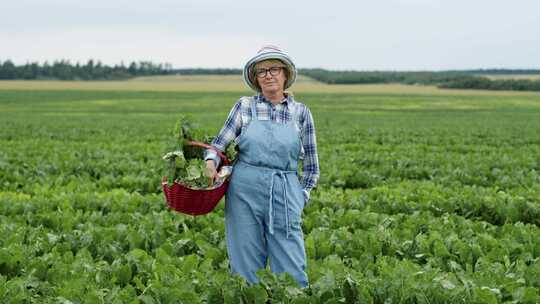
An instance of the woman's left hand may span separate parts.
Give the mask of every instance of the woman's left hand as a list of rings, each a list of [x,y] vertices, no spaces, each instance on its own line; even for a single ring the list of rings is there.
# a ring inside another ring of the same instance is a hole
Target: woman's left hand
[[[207,168],[206,169],[206,174],[208,178],[209,176],[209,185],[212,186],[214,182],[217,177],[217,171],[214,160],[209,159],[209,160],[206,161]]]

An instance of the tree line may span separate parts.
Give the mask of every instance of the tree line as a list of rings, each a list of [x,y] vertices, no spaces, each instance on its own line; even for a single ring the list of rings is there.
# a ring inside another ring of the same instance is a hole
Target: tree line
[[[429,85],[433,85],[458,79],[465,77],[469,75],[467,72],[459,71],[437,72],[423,71],[425,72],[403,72],[381,71],[330,71],[322,69],[302,69],[301,73],[322,82],[329,84],[367,84],[390,83],[416,84]]]
[[[242,71],[238,69],[217,68],[213,69],[192,68],[178,69],[173,69],[171,63],[155,63],[147,61],[133,62],[126,66],[122,63],[119,65],[110,66],[91,59],[84,64],[77,63],[73,64],[67,60],[61,60],[51,63],[45,62],[42,64],[36,62],[20,65],[16,65],[10,60],[4,61],[0,60],[0,80],[123,80],[140,76],[165,75],[179,74],[184,75],[239,75]]]
[[[468,77],[466,78],[458,79],[440,84],[438,86],[439,88],[460,89],[471,89],[494,90],[528,91],[540,91],[540,81],[536,80],[524,79],[498,79],[494,80],[484,77]]]
[[[540,91],[540,81],[527,79],[502,79],[492,80],[482,75],[540,75],[540,70],[534,69],[486,69],[455,71],[408,71],[404,72],[390,71],[334,71],[322,69],[299,69],[299,74],[307,76],[327,84],[373,84],[396,83],[415,85],[434,85],[441,88],[466,89],[536,91]],[[153,63],[148,61],[132,62],[128,65],[123,64],[111,66],[90,59],[84,64],[77,63],[73,64],[66,60],[55,61],[51,64],[47,62],[40,64],[36,62],[16,65],[10,60],[0,61],[0,80],[27,79],[33,79],[44,80],[48,79],[67,80],[123,80],[139,76],[168,75],[176,74],[185,75],[238,75],[242,74],[242,69],[228,69],[218,68],[214,69],[200,68],[173,69],[170,63]]]
[[[540,91],[540,81],[528,79],[500,79],[492,80],[482,75],[540,75],[540,70],[507,70],[501,69],[479,70],[449,71],[432,72],[434,71],[411,72],[367,71],[330,71],[322,69],[303,69],[299,71],[302,74],[328,84],[373,84],[398,83],[412,85],[434,85],[440,88],[463,89],[502,90],[527,91]]]
[[[58,80],[120,80],[127,79],[138,76],[165,75],[172,73],[172,65],[167,63],[161,63],[157,64],[148,61],[132,62],[127,66],[123,64],[111,66],[90,59],[84,64],[77,63],[73,64],[67,60],[61,60],[51,63],[45,62],[42,64],[36,62],[20,65],[16,65],[10,60],[0,61],[0,80],[14,80],[18,79],[31,80],[47,80],[51,79]]]

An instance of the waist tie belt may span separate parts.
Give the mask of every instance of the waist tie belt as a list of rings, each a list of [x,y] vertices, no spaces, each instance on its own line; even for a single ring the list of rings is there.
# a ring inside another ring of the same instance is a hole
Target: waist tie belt
[[[273,208],[274,200],[273,192],[274,186],[274,177],[277,176],[283,178],[283,191],[285,212],[286,230],[286,237],[288,240],[290,233],[290,222],[289,218],[288,209],[287,182],[287,174],[297,174],[297,170],[283,170],[275,169],[263,166],[253,165],[240,160],[238,161],[248,166],[260,169],[272,171],[271,176],[270,182],[269,203],[269,212],[268,210],[269,222],[268,226],[269,228],[269,233],[273,235],[274,233],[274,212]]]

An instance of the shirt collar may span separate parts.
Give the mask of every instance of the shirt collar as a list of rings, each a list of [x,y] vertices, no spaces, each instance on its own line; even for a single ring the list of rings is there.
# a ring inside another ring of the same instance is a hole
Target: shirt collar
[[[294,102],[293,99],[292,95],[286,92],[285,93],[285,98],[279,103],[282,104],[288,107]],[[258,93],[255,97],[255,100],[258,102],[262,102],[271,103],[262,93]]]

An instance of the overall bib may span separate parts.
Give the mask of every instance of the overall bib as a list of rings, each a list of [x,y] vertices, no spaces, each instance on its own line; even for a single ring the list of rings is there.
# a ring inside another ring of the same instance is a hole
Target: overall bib
[[[255,272],[266,267],[268,258],[271,271],[277,274],[286,272],[293,276],[300,286],[305,287],[309,283],[305,272],[306,262],[303,235],[301,228],[301,215],[304,205],[304,197],[297,173],[297,169],[301,146],[300,135],[296,125],[296,111],[292,110],[291,120],[286,123],[258,120],[256,109],[256,101],[252,100],[251,105],[252,120],[241,136],[239,142],[239,157],[234,167],[226,197],[225,218],[227,249],[232,273],[240,274],[250,283],[259,282]]]

